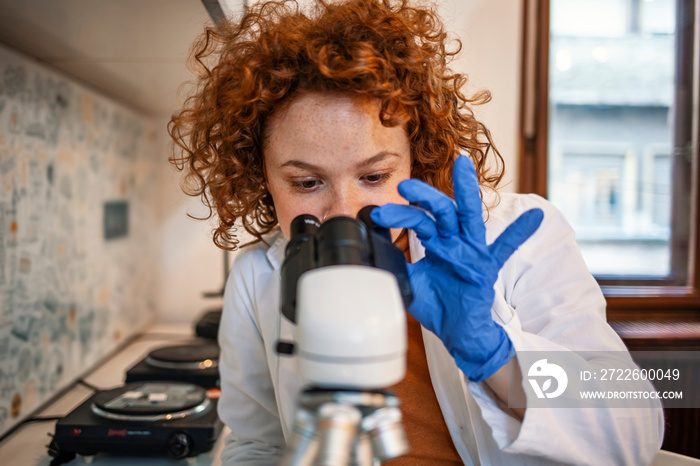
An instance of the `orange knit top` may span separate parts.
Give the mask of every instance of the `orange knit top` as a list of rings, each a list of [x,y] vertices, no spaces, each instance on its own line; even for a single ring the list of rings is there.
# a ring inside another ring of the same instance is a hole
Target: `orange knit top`
[[[406,455],[386,462],[382,464],[394,466],[463,465],[462,461],[454,446],[432,386],[426,358],[421,326],[416,319],[407,313],[407,330],[408,344],[406,377],[391,388],[400,399],[404,426],[411,451]],[[395,243],[403,250],[409,260],[408,236],[405,229]]]

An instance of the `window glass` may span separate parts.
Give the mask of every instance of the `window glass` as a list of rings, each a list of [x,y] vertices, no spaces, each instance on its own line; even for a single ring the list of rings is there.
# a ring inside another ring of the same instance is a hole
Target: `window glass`
[[[671,221],[672,203],[671,180],[674,125],[675,65],[675,1],[669,0],[552,0],[550,20],[548,192],[549,199],[562,210],[575,230],[585,260],[594,276],[665,278],[671,273]]]
[[[557,0],[552,2],[551,9],[551,31],[553,35],[560,35],[584,37],[619,37],[626,34],[626,26],[628,11],[627,0]]]
[[[641,3],[640,14],[640,30],[644,33],[673,34],[675,31],[675,0],[646,0]]]

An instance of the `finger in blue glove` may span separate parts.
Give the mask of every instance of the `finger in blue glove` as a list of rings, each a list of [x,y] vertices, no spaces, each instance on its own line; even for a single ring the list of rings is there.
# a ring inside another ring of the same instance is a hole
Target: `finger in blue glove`
[[[511,255],[537,230],[543,219],[543,212],[539,209],[532,209],[524,213],[504,230],[491,245],[487,245],[478,178],[473,164],[468,157],[460,156],[454,161],[453,176],[455,200],[423,182],[415,179],[404,180],[398,185],[399,193],[413,205],[388,204],[374,209],[371,216],[377,224],[387,228],[409,228],[414,230],[425,248],[425,257],[408,267],[414,299],[409,311],[424,327],[437,335],[454,358],[458,366],[474,382],[490,377],[511,358],[513,346],[505,331],[491,317],[491,308],[495,295],[494,286],[500,270]]]

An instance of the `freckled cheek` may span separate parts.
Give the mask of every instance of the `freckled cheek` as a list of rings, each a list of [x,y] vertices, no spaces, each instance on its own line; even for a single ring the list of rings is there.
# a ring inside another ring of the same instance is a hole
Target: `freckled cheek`
[[[314,203],[304,202],[292,193],[282,193],[283,195],[275,197],[273,193],[273,200],[278,222],[286,238],[289,238],[290,226],[293,220],[300,215],[305,214],[313,215],[320,218],[319,208]]]
[[[273,202],[278,223],[286,237],[289,238],[290,224],[294,217],[293,216],[294,203],[290,201],[290,193],[286,192],[282,187],[278,180],[274,179],[268,179],[267,183],[267,187]]]
[[[278,222],[285,236],[285,237],[289,238],[290,225],[293,218],[293,214],[285,203],[281,202],[275,202],[275,209]]]
[[[400,177],[399,176],[399,180],[391,186],[386,189],[384,197],[384,202],[381,204],[391,203],[402,204],[406,204],[409,202],[399,194],[398,190],[398,186],[399,182],[408,178]]]
[[[391,189],[391,191],[388,196],[388,199],[383,204],[389,203],[402,204],[408,204],[409,202],[398,193],[398,182]],[[392,242],[396,241],[400,235],[403,229],[397,228],[390,229]],[[399,181],[410,178],[410,170],[406,176],[401,176]]]
[[[408,201],[395,191],[392,195],[391,198],[388,202],[392,203],[403,204],[408,204]]]
[[[289,237],[290,225],[293,219],[304,212],[299,211],[299,206],[290,201],[289,197],[283,196],[277,199],[273,195],[273,199],[278,222],[283,232],[288,239]]]

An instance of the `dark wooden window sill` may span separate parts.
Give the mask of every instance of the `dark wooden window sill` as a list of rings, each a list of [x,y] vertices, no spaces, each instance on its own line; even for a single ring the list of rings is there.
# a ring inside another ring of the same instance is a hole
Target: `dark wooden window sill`
[[[656,319],[642,320],[609,320],[610,324],[625,342],[630,350],[659,349],[664,348],[680,350],[700,350],[700,321],[675,321],[667,319],[661,320]]]
[[[610,324],[623,340],[630,351],[700,351],[700,312],[693,310],[686,311],[653,309],[644,311],[617,310],[612,313],[618,316],[618,319],[608,317]],[[666,425],[662,449],[700,459],[700,445],[697,441],[697,430],[700,425],[700,408],[685,408],[683,409],[664,409]],[[700,379],[700,367],[692,367],[689,376],[694,380]]]

